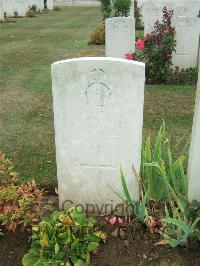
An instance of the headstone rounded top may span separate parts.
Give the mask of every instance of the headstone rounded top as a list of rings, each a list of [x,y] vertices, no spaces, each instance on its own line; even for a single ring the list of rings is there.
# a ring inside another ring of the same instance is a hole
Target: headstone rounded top
[[[125,20],[129,21],[134,20],[134,17],[128,17],[118,16],[120,17],[115,17],[107,18],[106,21],[112,21],[116,20],[117,21],[121,20]]]
[[[70,63],[74,62],[87,61],[100,61],[107,62],[105,61],[115,62],[119,62],[129,64],[140,66],[144,67],[145,65],[144,63],[136,61],[119,58],[107,57],[79,57],[81,58],[76,58],[63,60],[59,61],[53,63],[52,66],[54,66],[62,64]]]

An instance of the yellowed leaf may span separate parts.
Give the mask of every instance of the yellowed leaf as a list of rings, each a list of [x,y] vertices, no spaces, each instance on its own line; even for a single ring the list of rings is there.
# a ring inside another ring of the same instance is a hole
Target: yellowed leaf
[[[103,240],[105,240],[107,238],[107,234],[105,232],[101,231],[98,231],[94,232],[94,235],[102,239]]]

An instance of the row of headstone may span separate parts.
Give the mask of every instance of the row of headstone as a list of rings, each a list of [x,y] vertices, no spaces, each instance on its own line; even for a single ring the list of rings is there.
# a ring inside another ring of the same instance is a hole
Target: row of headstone
[[[140,3],[142,7],[142,17],[143,15],[145,34],[146,32],[150,32],[153,30],[155,22],[158,20],[161,21],[162,19],[162,10],[165,6],[169,9],[173,10],[173,14],[175,18],[178,17],[195,17],[195,18],[199,15],[200,5],[200,1],[198,0],[147,0],[140,0]]]
[[[199,47],[200,23],[200,17],[177,17],[172,19],[172,25],[175,27],[176,33],[175,37],[176,41],[176,52],[173,53],[172,59],[173,65],[182,68],[197,67],[198,65],[198,51]]]
[[[200,0],[162,0],[139,0],[142,5],[142,12],[144,23],[144,29],[145,35],[148,31],[150,33],[154,30],[154,25],[157,20],[162,21],[162,10],[165,6],[169,9],[173,10],[173,17],[172,24],[175,28],[176,32],[176,39],[177,43],[176,47],[176,51],[173,55],[173,59],[172,60],[174,65],[182,68],[197,67],[198,49],[199,44],[200,24],[200,19],[199,15],[200,11]]]
[[[0,20],[4,20],[5,14],[7,18],[8,17],[12,17],[16,14],[19,16],[25,16],[27,11],[30,10],[28,9],[34,5],[35,5],[38,11],[40,11],[44,10],[44,0],[1,0],[0,3]],[[47,0],[47,7],[49,10],[53,10],[53,0]]]

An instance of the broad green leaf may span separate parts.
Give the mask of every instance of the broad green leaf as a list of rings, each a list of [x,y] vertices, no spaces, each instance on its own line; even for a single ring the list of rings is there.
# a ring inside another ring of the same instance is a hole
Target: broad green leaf
[[[166,243],[167,243],[172,247],[174,248],[181,244],[185,242],[184,240],[181,241],[173,238],[166,234],[164,234],[164,238]]]
[[[74,266],[86,266],[86,264],[83,260],[79,259],[74,263]]]
[[[121,168],[120,167],[121,180],[122,186],[126,199],[129,206],[134,205],[134,204],[130,196],[127,186],[126,182],[125,177]]]
[[[177,219],[169,218],[167,218],[162,220],[166,223],[175,225],[182,229],[185,234],[188,235],[190,232],[190,227],[183,221],[181,221]]]
[[[159,162],[161,159],[161,144],[164,136],[163,127],[164,126],[161,126],[158,133],[155,143],[154,154],[154,160],[155,162]]]
[[[99,245],[97,242],[92,242],[88,245],[87,249],[90,253],[91,252],[97,249]]]
[[[191,230],[193,231],[198,223],[200,222],[200,217],[197,217],[191,226]]]
[[[57,255],[60,249],[59,245],[58,244],[57,242],[55,245],[55,254]]]
[[[49,246],[49,239],[47,234],[42,232],[40,234],[40,245],[44,247],[45,246]]]
[[[99,238],[103,240],[105,240],[107,238],[107,234],[105,232],[101,231],[95,231],[93,234]]]
[[[50,265],[47,259],[43,258],[40,258],[38,254],[30,253],[29,253],[25,255],[22,260],[22,265],[25,266],[48,266]]]
[[[86,215],[83,209],[79,207],[75,207],[77,208],[71,208],[70,213],[71,216],[74,222],[75,223],[79,225],[87,225],[87,220]]]

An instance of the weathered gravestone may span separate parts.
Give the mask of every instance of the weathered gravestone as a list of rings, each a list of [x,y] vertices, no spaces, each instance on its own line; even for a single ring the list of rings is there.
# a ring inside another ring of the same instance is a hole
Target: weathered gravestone
[[[4,19],[4,11],[3,2],[0,2],[0,21],[3,21]]]
[[[14,15],[15,15],[16,12],[17,14],[17,1],[19,0],[12,0],[12,3]]]
[[[137,200],[139,192],[139,186],[132,172],[132,162],[138,172],[140,168],[140,159],[142,136],[145,69],[144,63],[135,62],[123,59],[107,58],[82,58],[62,61],[52,64],[52,83],[56,147],[57,167],[60,207],[68,200],[74,203],[98,205],[105,212],[105,204],[115,204],[121,201],[111,190],[108,185],[110,185],[116,192],[121,193],[120,169],[120,164],[123,169],[125,174],[128,186],[133,197]]]
[[[26,16],[26,12],[28,11],[28,7],[29,3],[25,0],[18,0],[17,3],[17,8],[18,16],[22,16],[22,17]]]
[[[196,17],[177,17],[172,20],[172,23],[175,28],[176,32],[176,37],[175,35],[176,43],[176,51],[173,55],[172,61],[174,65],[179,67],[182,68],[197,67],[198,55],[199,40],[200,30],[200,18]]]
[[[126,54],[133,53],[135,50],[135,19],[131,17],[115,17],[107,19],[106,20],[105,26],[106,30],[106,56],[111,57],[124,58]]]
[[[143,0],[141,1],[142,5],[142,14],[144,22],[144,33],[146,34],[147,32],[150,33],[153,31],[155,22],[158,20],[161,21],[162,19],[162,7],[163,9],[164,5],[162,5],[160,1],[150,0]]]
[[[199,76],[197,88],[196,99],[195,109],[193,123],[192,135],[191,142],[189,160],[188,170],[189,184],[189,200],[191,200],[195,199],[199,201],[200,201],[200,59],[199,62]]]
[[[186,17],[192,17],[196,18],[198,16],[200,8],[200,1],[198,0],[146,0],[140,0],[140,1],[142,5],[142,14],[144,22],[144,29],[145,35],[148,31],[150,33],[153,31],[155,22],[158,20],[161,21],[162,19],[162,10],[166,5],[167,9],[173,10],[173,14],[174,18],[183,16]]]
[[[47,0],[47,9],[49,10],[53,10],[53,0]]]
[[[41,11],[45,10],[44,9],[44,0],[37,0],[38,2],[38,9]]]
[[[4,12],[6,12],[6,16],[9,17],[13,17],[14,16],[14,12],[13,5],[11,0],[3,0]]]

